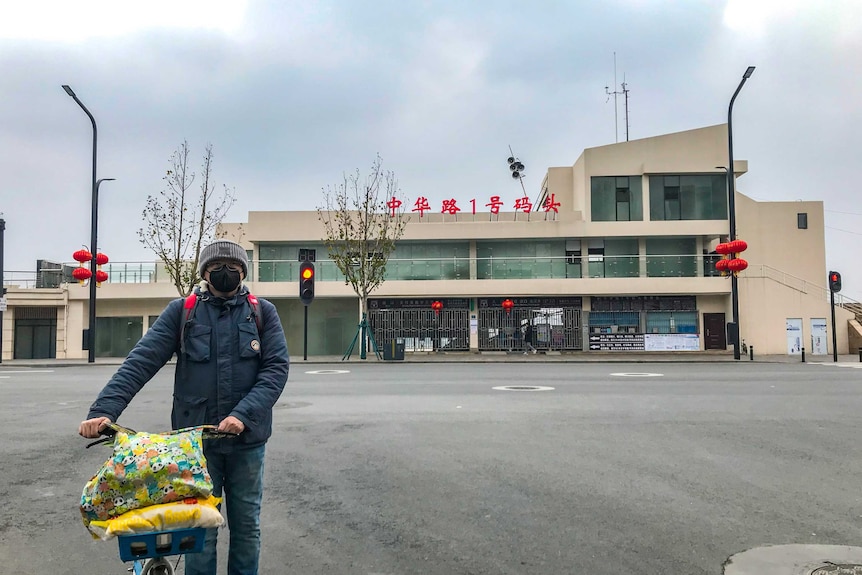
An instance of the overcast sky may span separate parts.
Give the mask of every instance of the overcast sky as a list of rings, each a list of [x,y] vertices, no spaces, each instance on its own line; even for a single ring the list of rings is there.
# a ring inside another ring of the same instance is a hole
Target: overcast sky
[[[508,1],[330,0],[326,1],[250,0],[31,0],[1,3],[0,14],[0,210],[6,219],[5,270],[33,272],[36,258],[65,261],[90,238],[92,131],[88,118],[60,86],[69,83],[98,123],[98,177],[118,179],[101,185],[98,243],[114,262],[155,259],[138,241],[146,197],[161,192],[170,154],[186,139],[197,167],[209,142],[214,146],[214,179],[236,190],[237,201],[225,220],[246,221],[248,211],[316,209],[324,186],[338,183],[343,172],[368,167],[379,152],[387,169],[395,170],[405,198],[426,197],[438,206],[443,198],[503,197],[510,203],[523,194],[508,174],[505,162],[510,144],[527,168],[524,184],[533,198],[548,167],[572,165],[583,149],[625,140],[625,114],[620,98],[616,130],[613,98],[606,95],[626,80],[631,140],[726,122],[728,102],[747,66],[758,67],[734,105],[734,156],[749,161],[749,172],[737,182],[740,191],[758,200],[824,200],[826,212],[827,266],[843,272],[846,295],[862,301],[860,152],[862,144],[862,0],[628,0]]]

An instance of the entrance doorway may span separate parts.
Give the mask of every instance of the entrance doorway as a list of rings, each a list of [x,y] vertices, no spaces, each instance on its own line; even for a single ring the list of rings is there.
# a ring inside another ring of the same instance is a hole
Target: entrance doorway
[[[14,332],[14,346],[13,359],[51,359],[56,358],[57,318],[57,307],[21,307],[15,309]]]
[[[727,349],[725,318],[725,313],[703,313],[704,325],[704,350],[717,349]]]

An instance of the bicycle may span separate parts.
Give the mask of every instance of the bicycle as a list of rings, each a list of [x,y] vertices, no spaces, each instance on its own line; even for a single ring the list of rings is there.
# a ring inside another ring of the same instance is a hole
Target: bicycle
[[[189,553],[200,553],[203,549],[207,529],[203,527],[193,527],[117,536],[121,561],[133,563],[127,570],[135,575],[174,575],[182,556]],[[101,432],[103,437],[86,445],[86,449],[101,444],[108,444],[116,433],[116,428],[108,427]],[[219,431],[213,426],[207,426],[202,435],[208,438],[234,438],[237,434]],[[177,557],[176,562],[171,564],[170,557]]]

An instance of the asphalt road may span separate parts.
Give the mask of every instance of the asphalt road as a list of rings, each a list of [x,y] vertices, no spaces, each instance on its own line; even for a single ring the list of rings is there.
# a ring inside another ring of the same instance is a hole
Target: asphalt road
[[[296,365],[278,406],[266,464],[261,573],[313,575],[494,574],[721,574],[727,558],[748,549],[775,544],[860,545],[862,521],[862,370],[810,364],[706,363],[694,364],[396,364]],[[107,448],[84,449],[85,440],[76,435],[77,424],[116,366],[84,366],[53,369],[0,368],[0,414],[4,422],[0,475],[0,574],[124,574],[115,542],[91,541],[76,511],[82,487],[108,455]],[[168,428],[172,371],[169,366],[146,387],[120,420],[131,428],[156,431]],[[546,391],[500,391],[491,388],[502,385],[554,387]],[[309,373],[344,368],[350,373]],[[228,532],[221,531],[222,552]]]

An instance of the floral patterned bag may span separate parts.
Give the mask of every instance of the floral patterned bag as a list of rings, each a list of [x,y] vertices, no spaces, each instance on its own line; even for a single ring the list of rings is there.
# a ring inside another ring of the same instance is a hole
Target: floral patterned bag
[[[140,433],[111,423],[109,427],[115,431],[113,453],[98,472],[84,487],[80,508],[85,526],[94,520],[107,520],[134,509],[181,500],[191,497],[210,497],[213,488],[211,479],[206,468],[202,439],[205,432],[215,430],[215,426],[202,426],[161,433]],[[110,442],[109,437],[93,444]]]

